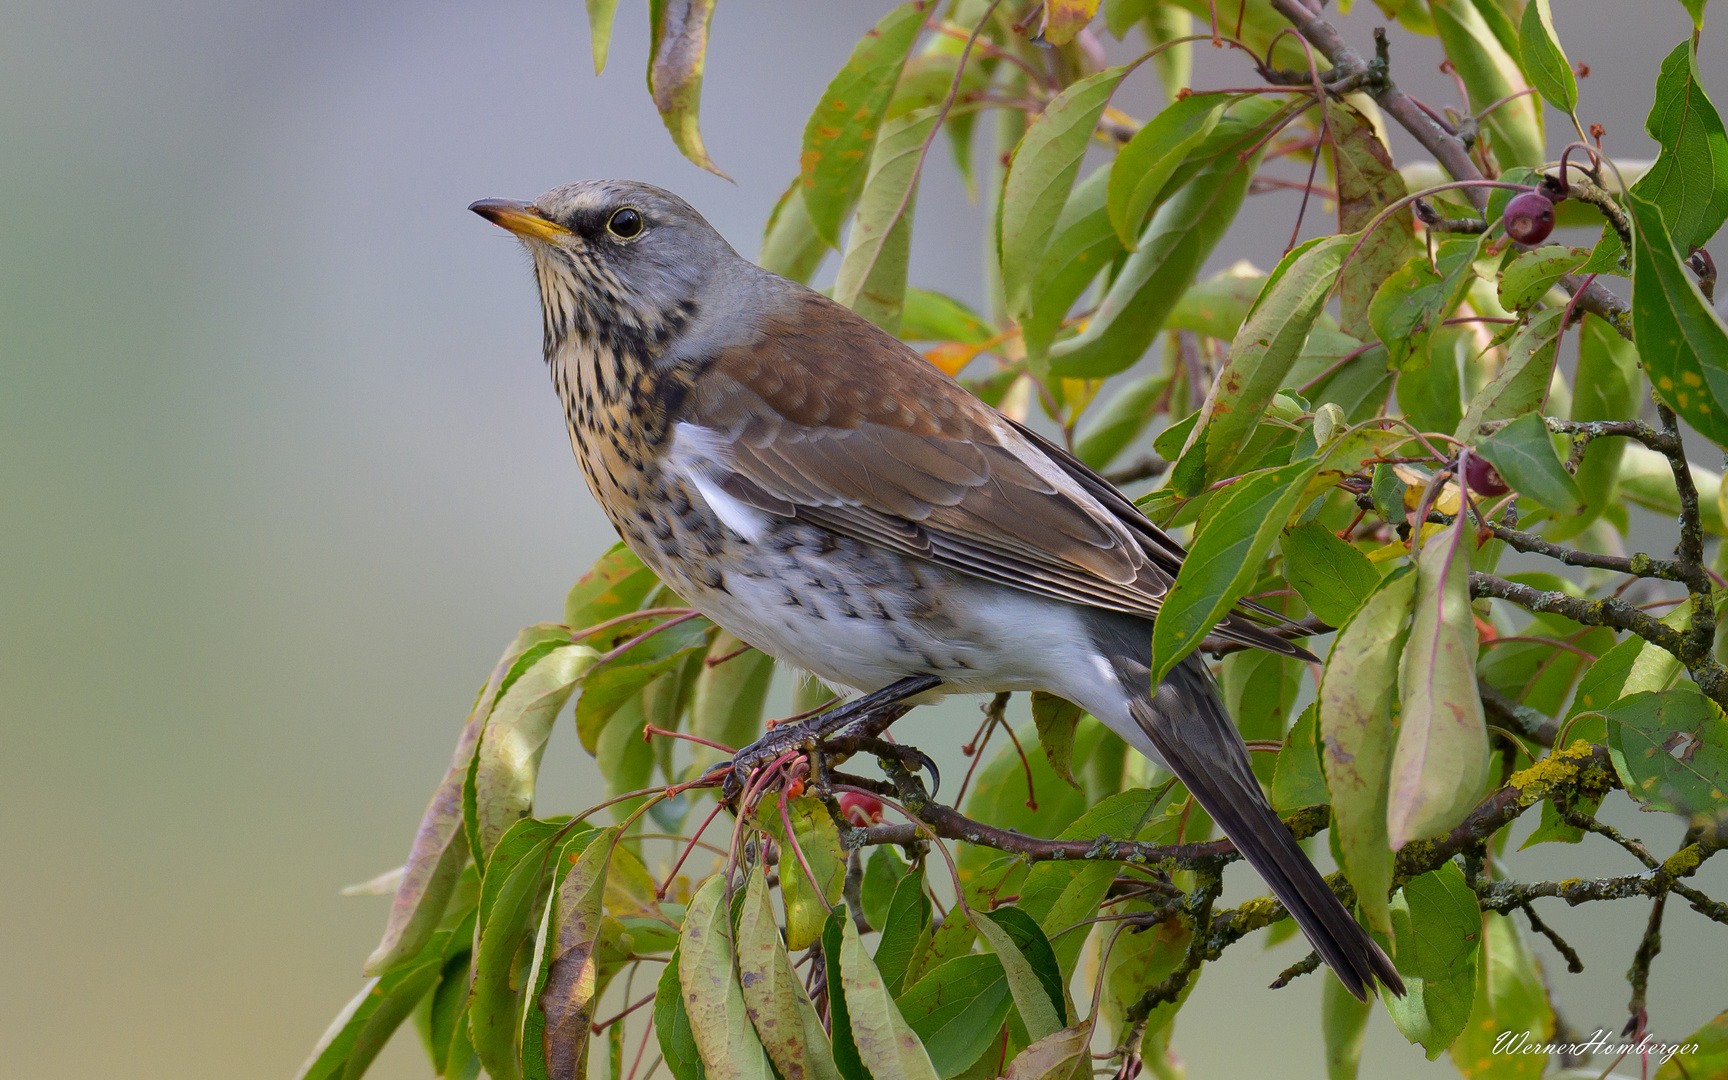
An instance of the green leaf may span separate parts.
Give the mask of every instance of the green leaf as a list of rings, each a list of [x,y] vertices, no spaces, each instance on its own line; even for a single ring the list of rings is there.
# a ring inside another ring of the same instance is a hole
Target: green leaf
[[[1188,654],[1253,586],[1272,543],[1297,506],[1308,479],[1319,469],[1321,459],[1311,458],[1249,474],[1215,496],[1209,522],[1197,534],[1177,578],[1160,607],[1152,633],[1154,685]]]
[[[1672,686],[1683,670],[1679,660],[1666,650],[1649,646],[1645,640],[1636,636],[1629,636],[1598,657],[1585,671],[1566,715],[1569,721],[1585,712],[1602,712],[1622,698],[1646,692],[1665,690]],[[1663,625],[1683,632],[1691,628],[1690,608],[1682,604],[1662,618]],[[1606,737],[1606,729],[1599,720],[1591,741],[1602,742]],[[1583,725],[1573,725],[1574,735],[1583,735]]]
[[[1462,1074],[1472,1080],[1540,1080],[1548,1065],[1547,1055],[1532,1053],[1506,1053],[1503,1047],[1541,1046],[1551,1042],[1555,1031],[1555,1018],[1536,958],[1510,917],[1493,912],[1483,913],[1483,946],[1478,965],[1477,982],[1472,1013],[1462,1033],[1450,1048],[1452,1061]]]
[[[1164,321],[1166,330],[1188,330],[1227,342],[1233,340],[1265,285],[1268,275],[1244,260],[1210,277],[1191,284]]]
[[[537,1002],[544,1019],[542,1051],[546,1073],[558,1077],[579,1075],[578,1066],[585,1055],[598,994],[598,961],[595,953],[601,935],[602,905],[610,854],[622,830],[615,826],[578,839],[584,842],[579,854],[567,850],[558,863],[573,857],[574,861],[558,886],[550,924],[547,976]]]
[[[854,1038],[842,977],[840,958],[843,942],[842,923],[850,922],[848,910],[842,904],[830,913],[822,934],[822,955],[827,993],[833,1058],[837,1068],[845,1080],[873,1080],[861,1059]]]
[[[692,897],[684,917],[678,952],[678,965],[680,989],[691,1032],[707,1074],[717,1080],[766,1080],[771,1074],[770,1062],[747,1014],[741,988],[734,974],[734,949],[727,905],[725,875],[717,874],[706,879]]]
[[[1174,100],[1179,93],[1191,85],[1193,50],[1193,42],[1170,43],[1192,35],[1193,17],[1187,12],[1170,4],[1158,3],[1144,23],[1149,42],[1153,47],[1166,46],[1152,58],[1167,100]]]
[[[1657,206],[1634,192],[1625,200],[1634,222],[1633,324],[1639,352],[1656,393],[1697,430],[1721,446],[1728,447],[1728,330],[1711,304],[1705,300],[1690,272],[1684,268]]]
[[[890,120],[923,107],[940,104],[946,100],[954,82],[955,69],[964,50],[971,29],[968,25],[961,34],[937,33],[926,38],[922,47],[907,60],[884,115],[884,120]],[[990,82],[990,64],[975,50],[962,76],[956,94],[956,101],[968,101],[967,95],[976,95],[984,91]]]
[[[1352,544],[1340,538],[1315,519],[1285,531],[1280,539],[1286,581],[1295,588],[1316,616],[1335,627],[1342,626],[1362,603],[1380,584],[1380,574],[1364,554]]]
[[[1133,380],[1123,385],[1102,408],[1091,410],[1088,424],[1075,439],[1074,452],[1081,461],[1095,469],[1103,469],[1125,448],[1142,434],[1159,412],[1170,380],[1166,373]]]
[[[1310,806],[1329,804],[1331,798],[1322,772],[1316,744],[1317,722],[1316,705],[1311,703],[1300,715],[1284,739],[1284,744],[1276,759],[1276,769],[1271,793],[1273,806],[1282,812]]]
[[[1322,989],[1322,1027],[1328,1080],[1356,1080],[1367,1024],[1372,1012],[1372,1001],[1359,1001],[1336,979],[1326,979]]]
[[[362,1075],[394,1032],[438,981],[451,930],[435,931],[411,962],[401,963],[383,975],[370,978],[331,1023],[297,1073],[294,1080],[339,1080]]]
[[[1002,962],[1014,1002],[1033,1041],[1040,1039],[1064,1027],[1065,1003],[1059,966],[1046,936],[1030,916],[1013,906],[991,911],[969,912],[975,928]]]
[[[908,866],[892,846],[880,845],[873,848],[865,863],[861,892],[862,907],[867,921],[874,928],[881,929],[885,927],[894,896],[908,872]]]
[[[655,761],[655,749],[643,738],[649,718],[647,707],[650,701],[660,702],[678,693],[677,689],[664,689],[669,683],[675,687],[683,672],[676,671],[667,673],[645,688],[639,697],[620,706],[596,744],[595,763],[605,780],[606,794],[609,798],[650,787]],[[608,811],[620,823],[643,804],[644,796],[613,804]],[[655,726],[674,731],[678,724],[655,721]]]
[[[553,844],[562,827],[556,823],[526,817],[512,825],[492,851],[483,876],[478,919],[479,933],[474,962],[474,980],[468,1012],[471,1041],[487,1072],[500,1080],[515,1080],[520,1075],[518,1039],[525,991],[520,976],[531,957],[532,933]]]
[[[1383,210],[1408,194],[1405,182],[1393,166],[1390,154],[1367,118],[1346,103],[1327,100],[1327,114],[1337,190],[1339,233],[1360,235]],[[1340,329],[1360,339],[1371,341],[1370,304],[1385,281],[1407,261],[1413,245],[1414,215],[1407,205],[1369,232],[1339,278]]]
[[[753,649],[723,663],[703,666],[697,676],[692,702],[691,734],[725,746],[740,748],[754,740],[762,726],[762,715],[773,670],[772,659],[758,650]],[[744,642],[722,630],[710,646],[708,656],[718,658],[738,649]],[[704,768],[719,758],[719,752],[699,747],[694,759]]]
[[[698,638],[676,651],[636,664],[612,662],[582,680],[582,692],[575,709],[576,729],[584,749],[594,755],[611,719],[624,704],[638,697],[650,683],[681,667],[689,656],[707,645],[705,638]],[[670,638],[670,632],[656,637]]]
[[[791,822],[793,838],[805,857],[803,861],[787,843],[786,828],[777,799],[763,798],[757,809],[757,824],[775,838],[782,851],[780,874],[782,894],[787,914],[787,948],[803,951],[818,941],[830,910],[839,902],[847,866],[837,827],[823,802],[811,795],[785,799],[785,815]],[[805,861],[815,876],[814,883],[804,867]]]
[[[1575,271],[1590,254],[1584,249],[1557,245],[1549,245],[1519,254],[1502,273],[1498,288],[1498,301],[1507,311],[1522,311],[1532,308],[1562,277]],[[1529,10],[1534,10],[1534,2]]]
[[[840,982],[859,1059],[872,1076],[904,1078],[908,1080],[938,1080],[938,1075],[922,1045],[897,1008],[881,975],[864,949],[857,929],[851,918],[842,918],[839,956]]]
[[[1030,125],[1014,152],[1004,185],[998,222],[998,252],[1008,312],[1022,318],[1033,310],[1035,275],[1058,218],[1069,197],[1083,157],[1103,111],[1128,68],[1111,67],[1065,88]]]
[[[470,992],[471,953],[476,913],[471,905],[467,916],[455,925],[445,946],[443,967],[438,983],[431,993],[423,1034],[435,1076],[456,1076],[471,1068],[478,1071],[479,1064],[468,1038],[465,1011]]]
[[[1545,423],[1540,415],[1529,413],[1501,428],[1478,445],[1477,451],[1492,464],[1509,486],[1532,499],[1558,516],[1575,513],[1583,507],[1583,496],[1573,476],[1566,472],[1556,454]]]
[[[922,149],[938,118],[939,108],[933,106],[884,124],[868,172],[833,291],[834,298],[893,334],[899,331],[904,302],[912,220]]]
[[[1656,1080],[1701,1080],[1706,1077],[1719,1078],[1728,1074],[1728,1011],[1719,1014],[1681,1042],[1687,1048],[1662,1064],[1656,1075]],[[1700,18],[1703,5],[1702,0],[1695,0],[1697,11],[1695,18]]]
[[[652,37],[647,80],[651,96],[677,148],[693,163],[723,178],[730,179],[714,165],[705,148],[698,126],[700,96],[710,24],[715,0],[649,0]]]
[[[1578,326],[1579,357],[1570,417],[1577,421],[1618,419],[1632,416],[1643,381],[1636,349],[1601,318],[1588,314]],[[1617,477],[1626,440],[1602,437],[1589,444],[1574,476],[1585,505],[1583,513],[1551,530],[1548,535],[1557,542],[1579,534],[1617,500]]]
[[[1387,805],[1398,672],[1406,625],[1415,597],[1417,574],[1402,571],[1389,577],[1338,632],[1324,670],[1318,695],[1317,732],[1344,870],[1357,891],[1363,914],[1372,928],[1389,935],[1392,930],[1386,899],[1392,882],[1393,858],[1387,832]]]
[[[1110,168],[1103,165],[1076,185],[1052,230],[1051,238],[1038,263],[1032,309],[1022,320],[1022,335],[1030,358],[1043,362],[1070,309],[1094,279],[1122,253],[1122,246],[1108,220],[1105,200]]]
[[[1290,251],[1273,272],[1231,346],[1227,358],[1208,391],[1197,426],[1190,435],[1185,451],[1205,440],[1205,483],[1213,482],[1228,475],[1299,354],[1338,277],[1340,266],[1355,237],[1333,235],[1309,241]]]
[[[1070,1080],[1077,1076],[1090,1076],[1090,1046],[1093,1029],[1090,1023],[1082,1022],[1054,1032],[1034,1042],[1013,1058],[1004,1074],[1004,1080]]]
[[[1256,143],[1279,112],[1263,101],[1246,101],[1235,106],[1187,164],[1171,179],[1178,189],[1160,205],[1140,235],[1138,247],[1121,266],[1091,319],[1078,335],[1050,348],[1051,373],[1065,377],[1103,377],[1129,367],[1142,355],[1238,212],[1260,159],[1257,153],[1244,160],[1236,155]],[[1111,229],[1110,242],[1119,242]]]
[[[1577,84],[1571,65],[1558,41],[1549,0],[1529,0],[1525,9],[1519,33],[1519,56],[1531,82],[1547,101],[1562,112],[1571,113],[1577,106]]]
[[[899,334],[906,341],[952,341],[972,345],[982,345],[995,336],[992,327],[964,303],[942,293],[910,286],[906,291],[905,304]]]
[[[383,939],[363,965],[363,974],[379,976],[403,960],[418,955],[431,938],[443,916],[465,865],[470,862],[470,849],[464,823],[464,787],[486,717],[497,692],[496,686],[523,652],[539,644],[540,628],[522,632],[494,669],[493,680],[481,692],[460,735],[451,761],[422,818],[393,900]],[[563,628],[547,626],[544,633],[563,636]]]
[[[1392,759],[1387,822],[1390,845],[1395,851],[1411,840],[1448,830],[1461,821],[1486,789],[1490,765],[1486,726],[1476,679],[1477,634],[1471,612],[1468,578],[1471,548],[1467,514],[1457,513],[1452,528],[1427,540],[1417,558],[1418,580],[1416,604],[1400,670],[1399,687],[1402,712]]]
[[[668,963],[663,966],[654,1003],[653,1024],[664,1063],[676,1080],[704,1080],[705,1073],[686,1009],[679,977],[680,951],[675,948]]]
[[[475,758],[474,785],[480,846],[475,858],[487,859],[501,836],[531,809],[540,760],[556,716],[599,654],[587,645],[571,644],[552,649],[532,664],[497,700],[483,730]]]
[[[1663,61],[1656,83],[1654,101],[1645,125],[1647,133],[1660,144],[1660,152],[1649,170],[1631,185],[1629,194],[1650,202],[1660,210],[1674,245],[1684,254],[1710,240],[1728,217],[1728,131],[1700,80],[1694,43],[1690,38],[1676,46]],[[1585,271],[1619,273],[1618,260],[1622,253],[1621,241],[1611,228],[1607,228]]]
[[[1707,0],[1680,0],[1681,4],[1685,8],[1692,19],[1695,30],[1701,30],[1704,10]],[[1701,1076],[1703,1073],[1693,1072],[1692,1076]]]
[[[1638,693],[1624,698],[1606,711],[1610,752],[1625,789],[1632,797],[1651,808],[1687,816],[1695,824],[1707,826],[1728,817],[1728,727],[1717,706],[1691,686],[1683,684],[1667,690]]]
[[[1406,986],[1406,996],[1381,995],[1396,1025],[1410,1042],[1422,1044],[1430,1060],[1437,1058],[1463,1030],[1471,1014],[1476,988],[1476,966],[1483,926],[1476,899],[1456,865],[1449,862],[1412,880],[1395,896],[1392,905],[1396,944],[1395,964]]]
[[[1178,916],[1173,916],[1138,933],[1123,933],[1110,953],[1104,975],[1104,999],[1100,1012],[1110,1028],[1113,1042],[1121,1042],[1128,1026],[1124,1015],[1128,1007],[1143,995],[1147,987],[1154,986],[1167,977],[1184,957],[1192,941],[1192,923]],[[1194,973],[1175,1001],[1160,1004],[1147,1016],[1146,1029],[1150,1036],[1168,1027],[1201,975],[1203,970]],[[1120,908],[1125,911],[1150,911],[1153,905],[1141,900],[1130,900]]]
[[[923,949],[929,946],[932,904],[924,891],[924,871],[921,864],[916,870],[901,877],[880,923],[882,934],[874,956],[874,960],[890,992],[897,995],[903,990],[906,973],[915,966]]]
[[[1431,266],[1425,253],[1415,256],[1385,279],[1369,304],[1368,317],[1373,333],[1385,346],[1391,363],[1404,370],[1422,369],[1430,363],[1429,342],[1447,315],[1458,307],[1474,277],[1473,262],[1479,246],[1475,240],[1454,239],[1441,242],[1436,251],[1435,266]]]
[[[1278,741],[1284,737],[1289,714],[1300,691],[1300,668],[1295,661],[1256,649],[1238,651],[1225,657],[1219,673],[1219,683],[1228,713],[1234,718],[1244,740]],[[1250,758],[1254,773],[1263,783],[1270,784],[1274,777],[1276,755],[1254,754]]]
[[[571,630],[581,630],[640,608],[647,595],[659,582],[655,575],[620,541],[605,553],[573,586],[566,597],[564,622]]]
[[[1396,392],[1399,407],[1404,410],[1406,418],[1420,430],[1427,432],[1447,432],[1455,430],[1463,415],[1464,407],[1461,397],[1460,352],[1470,352],[1474,344],[1474,335],[1470,327],[1441,325],[1426,341],[1425,367],[1403,370],[1398,377]]]
[[[1088,937],[1080,923],[1096,914],[1121,868],[1117,863],[1100,860],[1089,860],[1069,869],[1068,874],[1056,875],[1065,881],[1037,922],[1051,939],[1057,969],[1064,983],[1072,975]],[[1034,875],[1028,874],[1025,890],[1029,894],[1034,887],[1048,885],[1052,879],[1035,880]],[[1023,896],[1023,901],[1015,906],[1035,916],[1029,896]]]
[[[997,749],[981,769],[964,805],[967,816],[1034,835],[1051,836],[1068,827],[1086,811],[1089,800],[1084,792],[1059,781],[1044,755],[1029,751],[1037,737],[1034,725],[1026,723],[1015,729],[1015,735],[1027,752],[1025,766],[1013,742],[998,735]],[[1095,719],[1083,717],[1075,733],[1074,760],[1087,761],[1106,731]],[[997,856],[988,848],[962,847],[957,859],[963,874],[981,868]],[[1031,776],[1032,790],[1028,790],[1027,771]],[[958,926],[968,926],[962,919]]]
[[[1198,94],[1176,100],[1147,122],[1119,152],[1111,166],[1106,206],[1111,223],[1123,245],[1133,250],[1149,213],[1154,209],[1170,178],[1191,151],[1211,134],[1230,101],[1218,95]]]
[[[591,39],[591,48],[596,76],[603,72],[607,58],[618,0],[586,0],[586,7],[589,20]]]
[[[1075,730],[1083,711],[1071,702],[1043,691],[1033,691],[1031,695],[1031,708],[1040,744],[1055,776],[1079,789],[1071,770]]]
[[[840,1074],[833,1062],[829,1039],[801,980],[797,977],[775,921],[764,870],[758,864],[747,876],[745,896],[738,922],[738,960],[739,980],[748,1015],[779,1075],[814,1080],[839,1080]]]
[[[1623,500],[1674,518],[1680,514],[1680,503],[1667,459],[1660,454],[1636,443],[1629,443],[1624,449],[1618,481]],[[1728,534],[1718,504],[1722,478],[1718,472],[1694,464],[1691,469],[1694,481],[1700,493],[1700,514],[1705,530],[1719,536]]]
[[[974,953],[957,956],[940,964],[900,995],[896,1002],[913,1032],[922,1040],[938,1077],[954,1077],[973,1065],[995,1042],[1013,1003],[1001,961],[996,955]]]
[[[1506,358],[1496,376],[1476,393],[1454,434],[1459,440],[1470,441],[1484,422],[1492,420],[1508,419],[1539,409],[1551,385],[1564,309],[1552,308],[1537,314],[1512,337],[1506,348]]]
[[[883,117],[908,56],[926,18],[927,2],[912,0],[891,10],[857,43],[849,59],[825,89],[804,130],[801,157],[801,183],[808,213],[817,231],[831,246],[839,247],[840,228],[861,193]]]
[[[1124,40],[1132,27],[1142,19],[1148,16],[1159,6],[1156,0],[1106,0],[1104,5],[1106,27],[1110,34],[1119,41]]]
[[[820,266],[829,247],[817,233],[804,204],[804,197],[799,179],[795,177],[777,202],[766,225],[758,262],[762,267],[803,284],[808,284]]]
[[[1489,106],[1526,87],[1522,71],[1470,0],[1430,0],[1429,7],[1447,56],[1465,85],[1471,110],[1478,114]],[[1542,165],[1545,159],[1542,117],[1538,105],[1528,94],[1500,104],[1481,121],[1500,166],[1520,165],[1534,168]]]

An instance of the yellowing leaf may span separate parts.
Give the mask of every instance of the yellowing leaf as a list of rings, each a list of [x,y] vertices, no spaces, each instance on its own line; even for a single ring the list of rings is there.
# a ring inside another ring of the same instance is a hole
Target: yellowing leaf
[[[1327,113],[1338,198],[1339,233],[1358,234],[1377,218],[1381,211],[1407,194],[1405,183],[1392,164],[1391,156],[1367,118],[1346,103],[1327,100]],[[1380,287],[1410,256],[1414,226],[1413,211],[1407,205],[1379,224],[1365,239],[1339,279],[1340,329],[1364,341],[1374,338],[1369,319],[1369,305]]]
[[[542,1050],[547,1071],[552,1076],[573,1076],[586,1049],[597,996],[597,966],[595,951],[601,933],[602,901],[606,886],[608,859],[621,829],[614,827],[599,832],[587,844],[558,887],[550,928],[550,960],[548,976],[537,1003],[545,1017]]]
[[[1339,631],[1322,675],[1317,708],[1318,744],[1335,817],[1345,873],[1356,887],[1363,913],[1372,928],[1389,935],[1392,930],[1387,900],[1392,878],[1392,849],[1387,836],[1387,807],[1397,675],[1406,626],[1415,594],[1417,574],[1404,572],[1388,578]]]
[[[691,162],[726,179],[706,151],[698,126],[699,106],[709,28],[715,0],[650,0],[652,44],[648,76],[649,91],[676,146]]]
[[[1227,359],[1210,387],[1197,423],[1183,452],[1205,441],[1205,484],[1230,475],[1231,469],[1298,356],[1337,279],[1340,266],[1355,237],[1333,235],[1307,242],[1290,252],[1273,272],[1231,346]]]
[[[923,26],[928,5],[924,0],[914,0],[892,9],[859,41],[848,60],[825,89],[805,128],[801,156],[801,184],[808,213],[817,231],[830,245],[838,246],[841,226],[859,196],[885,112],[909,53]]]
[[[729,923],[724,874],[710,876],[693,896],[685,914],[678,951],[678,966],[680,987],[693,1038],[708,1076],[716,1080],[766,1080],[771,1074],[769,1060],[749,1018],[734,967],[733,942]]]
[[[1468,515],[1458,513],[1450,530],[1427,541],[1418,556],[1418,593],[1412,625],[1401,663],[1399,686],[1402,711],[1392,763],[1387,822],[1390,845],[1395,851],[1411,840],[1448,830],[1462,820],[1484,791],[1490,770],[1487,732],[1476,677],[1477,636],[1471,612],[1468,580],[1470,547]]]
[[[1043,6],[1044,20],[1038,37],[1042,42],[1056,46],[1067,45],[1091,21],[1100,6],[1101,0],[1046,0]]]
[[[747,1012],[763,1045],[781,1076],[808,1080],[840,1080],[840,1074],[833,1061],[829,1039],[803,985],[795,973],[776,924],[764,871],[757,865],[747,876],[744,903],[739,915],[737,951],[740,983]]]
[[[873,962],[864,949],[853,919],[843,917],[841,921],[841,944],[838,960],[841,984],[853,1039],[862,1063],[874,1077],[894,1077],[898,1080],[938,1080],[937,1074],[919,1039],[902,1016]]]

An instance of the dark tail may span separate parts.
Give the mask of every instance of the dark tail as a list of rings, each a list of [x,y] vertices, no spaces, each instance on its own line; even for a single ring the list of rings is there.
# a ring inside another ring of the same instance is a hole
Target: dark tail
[[[1268,803],[1253,772],[1241,736],[1226,712],[1217,686],[1199,658],[1191,655],[1176,667],[1149,698],[1135,698],[1129,710],[1169,768],[1224,831],[1298,923],[1313,947],[1355,997],[1365,1001],[1377,979],[1396,995],[1404,994],[1404,985],[1389,958],[1343,906]],[[1141,686],[1150,680],[1140,668]]]

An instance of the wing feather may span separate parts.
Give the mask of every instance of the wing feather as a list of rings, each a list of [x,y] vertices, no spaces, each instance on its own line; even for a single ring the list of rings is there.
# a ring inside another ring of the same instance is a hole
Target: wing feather
[[[678,421],[702,429],[693,443],[716,449],[703,466],[724,492],[768,513],[798,519],[989,580],[1066,602],[1154,618],[1187,553],[1140,513],[1124,495],[1064,450],[988,407],[899,341],[821,295],[802,290],[790,297],[789,313],[765,320],[753,342],[728,347],[713,357]],[[1216,632],[1221,636],[1289,655],[1308,657],[1306,651],[1235,613]]]

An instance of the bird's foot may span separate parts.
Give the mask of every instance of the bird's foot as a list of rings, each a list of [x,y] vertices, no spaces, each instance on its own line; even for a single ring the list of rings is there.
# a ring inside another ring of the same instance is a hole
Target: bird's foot
[[[856,700],[842,704],[798,723],[778,726],[734,755],[729,772],[722,784],[722,794],[729,801],[739,796],[757,772],[790,753],[802,750],[808,754],[827,736],[855,724],[866,737],[873,737],[909,709],[904,702],[939,685],[941,681],[936,675],[908,677]],[[924,763],[930,760],[919,753]]]

